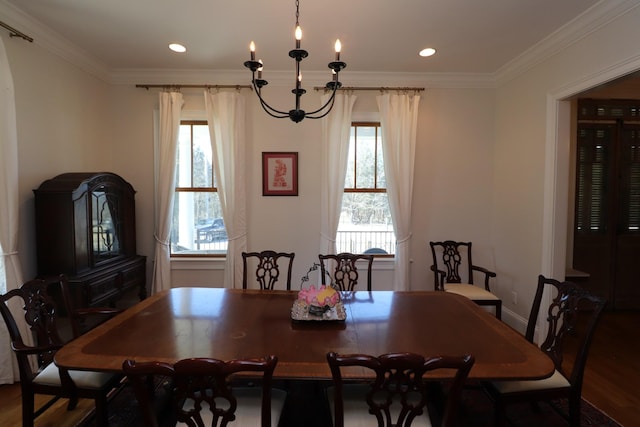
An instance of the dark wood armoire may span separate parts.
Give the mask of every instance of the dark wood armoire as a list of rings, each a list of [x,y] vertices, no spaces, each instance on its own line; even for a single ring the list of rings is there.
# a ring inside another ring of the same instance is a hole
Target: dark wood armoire
[[[42,277],[63,274],[68,277],[74,304],[79,307],[115,305],[124,296],[135,291],[140,299],[146,298],[146,257],[138,255],[136,249],[135,204],[135,191],[131,185],[118,175],[107,172],[97,173],[65,173],[45,181],[35,191],[35,212],[38,276]]]

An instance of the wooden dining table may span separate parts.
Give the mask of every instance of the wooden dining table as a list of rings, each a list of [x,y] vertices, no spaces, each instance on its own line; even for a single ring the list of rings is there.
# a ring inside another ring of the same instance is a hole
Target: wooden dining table
[[[279,361],[273,376],[284,379],[331,379],[326,359],[327,352],[332,351],[345,354],[360,353],[375,355],[394,352],[411,352],[427,355],[451,355],[474,354],[475,362],[469,376],[475,379],[538,379],[550,376],[554,369],[552,361],[519,333],[468,299],[452,293],[428,291],[358,291],[342,295],[346,319],[335,321],[300,321],[292,319],[292,307],[298,292],[185,287],[160,292],[142,301],[62,347],[55,355],[55,363],[67,369],[120,372],[123,360],[174,362],[183,358],[208,357],[226,360],[277,355]],[[348,375],[354,378],[367,376],[363,370],[354,369]]]

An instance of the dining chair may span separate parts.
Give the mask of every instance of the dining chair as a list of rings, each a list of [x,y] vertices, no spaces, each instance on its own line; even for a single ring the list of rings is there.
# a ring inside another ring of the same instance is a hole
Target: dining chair
[[[562,282],[540,275],[527,326],[525,337],[528,341],[533,342],[536,325],[542,303],[543,294],[546,288],[552,293],[553,299],[544,316],[545,323],[539,327],[541,331],[546,328],[546,335],[539,348],[554,361],[555,371],[549,378],[538,380],[516,381],[495,381],[482,384],[495,402],[495,426],[502,426],[506,424],[506,405],[517,402],[529,402],[550,401],[556,399],[568,399],[569,407],[568,421],[572,427],[579,427],[581,414],[581,394],[584,372],[590,345],[598,322],[606,303],[605,299],[593,295],[572,282],[566,281]]]
[[[285,267],[287,272],[286,281],[286,290],[291,290],[291,278],[293,261],[295,257],[295,253],[290,253],[278,252],[270,250],[258,252],[242,252],[243,264],[243,289],[248,289],[249,262],[253,259],[255,262],[255,276],[261,290],[273,290],[276,283],[280,277],[280,268]]]
[[[438,291],[444,291],[458,294],[467,297],[479,305],[486,306],[493,306],[495,310],[495,316],[501,320],[502,300],[490,291],[490,279],[496,277],[496,273],[482,267],[474,265],[472,259],[472,242],[447,241],[430,242],[433,259],[431,269],[434,273],[434,289]],[[484,277],[484,287],[474,285],[474,272],[482,273]],[[466,282],[461,274],[466,266]]]
[[[385,354],[377,357],[363,354],[341,355],[329,351],[327,358],[331,370],[333,385],[327,389],[327,395],[335,427],[349,427],[377,425],[379,427],[410,427],[435,426],[450,427],[455,425],[461,392],[475,360],[473,355],[425,357],[421,355],[410,353],[397,353]],[[433,390],[433,383],[424,378],[426,372],[443,369],[455,370],[454,378],[447,385],[444,409],[436,408],[436,403],[440,398]],[[350,367],[362,367],[374,372],[376,378],[366,382],[346,383],[341,371]],[[372,414],[376,418],[377,424],[372,422]]]
[[[321,273],[321,278],[329,277],[334,287],[341,291],[355,291],[358,284],[359,274],[357,265],[358,261],[365,261],[367,264],[367,291],[372,291],[372,266],[374,255],[368,254],[338,253],[340,254],[319,254]]]
[[[29,427],[34,426],[34,420],[61,398],[68,398],[67,410],[74,410],[80,397],[95,400],[96,422],[99,426],[108,426],[107,407],[108,394],[120,386],[121,376],[109,373],[67,370],[57,367],[53,361],[56,351],[64,345],[58,326],[58,311],[53,296],[62,282],[67,279],[63,276],[55,278],[29,280],[19,288],[13,289],[0,296],[0,312],[6,324],[11,341],[11,346],[16,355],[19,370],[22,406],[22,426]],[[16,320],[20,312],[35,342],[33,346],[24,338]],[[35,399],[36,394],[53,396],[36,410]]]
[[[155,412],[152,392],[148,386],[148,377],[156,375],[165,376],[172,381],[172,396],[170,404],[170,414],[162,414],[163,420],[167,417],[171,418],[171,425],[208,426],[216,427],[225,425],[277,427],[286,397],[286,392],[272,387],[272,376],[277,363],[277,356],[271,355],[265,358],[224,361],[210,358],[194,358],[180,360],[174,364],[162,362],[138,362],[126,359],[121,367],[130,380],[143,417],[143,426],[148,427],[158,427],[160,418]],[[235,387],[231,377],[241,373],[259,375],[260,379],[253,387]]]

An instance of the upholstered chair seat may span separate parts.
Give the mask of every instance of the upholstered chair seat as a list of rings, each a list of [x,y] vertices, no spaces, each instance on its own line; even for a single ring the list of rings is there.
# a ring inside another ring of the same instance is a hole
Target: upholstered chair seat
[[[444,291],[454,293],[468,298],[472,300],[493,300],[497,301],[501,300],[497,296],[490,292],[478,286],[472,284],[458,283],[444,283]]]

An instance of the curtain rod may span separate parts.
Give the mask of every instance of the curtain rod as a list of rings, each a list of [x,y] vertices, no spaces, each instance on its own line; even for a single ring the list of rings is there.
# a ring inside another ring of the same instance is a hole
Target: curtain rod
[[[142,88],[146,89],[155,88],[171,89],[176,88],[176,89],[185,88],[194,88],[217,89],[222,89],[227,88],[234,89],[253,88],[249,85],[208,85],[186,84],[136,84],[136,88]]]
[[[6,29],[10,32],[10,37],[19,37],[30,42],[33,42],[33,38],[32,38],[1,21],[0,22],[0,26]]]
[[[338,90],[355,91],[411,91],[418,92],[426,90],[422,87],[342,87]],[[314,87],[314,90],[318,91],[321,90],[327,90],[327,87]]]

